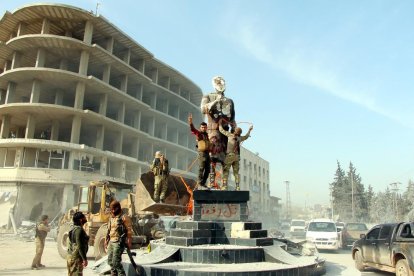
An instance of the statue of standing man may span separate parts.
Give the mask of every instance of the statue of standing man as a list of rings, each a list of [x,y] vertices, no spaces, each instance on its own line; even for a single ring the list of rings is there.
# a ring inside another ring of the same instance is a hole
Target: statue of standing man
[[[223,129],[229,131],[230,128],[234,129],[236,126],[234,104],[232,100],[224,95],[224,92],[226,88],[225,81],[221,76],[217,76],[212,79],[212,83],[215,91],[204,96],[203,97],[201,103],[201,113],[207,115],[207,130],[210,142],[211,142],[212,146],[210,150],[211,163],[210,182],[209,186],[211,187],[215,181],[215,167],[217,163],[224,164],[226,153],[227,141],[227,137],[219,132],[219,122],[221,122]]]

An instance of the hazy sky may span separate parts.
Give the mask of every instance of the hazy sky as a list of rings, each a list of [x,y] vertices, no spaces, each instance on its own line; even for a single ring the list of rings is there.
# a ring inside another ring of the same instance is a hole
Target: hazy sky
[[[212,91],[211,78],[217,75],[223,76],[227,84],[226,95],[236,102],[236,121],[254,123],[253,137],[245,142],[244,146],[270,162],[270,182],[271,194],[285,199],[285,180],[290,180],[291,202],[298,205],[329,202],[329,185],[333,180],[338,160],[345,170],[352,160],[365,186],[372,185],[375,191],[382,190],[392,182],[402,182],[401,188],[405,189],[408,179],[414,178],[414,69],[414,1],[365,0],[319,1],[237,0],[154,0],[149,1],[69,0],[52,2],[72,5],[94,12],[99,1],[99,13],[148,50],[158,59],[177,69],[197,84],[206,93]],[[0,0],[0,14],[34,2],[18,0]],[[249,125],[242,122],[241,126],[246,131]]]

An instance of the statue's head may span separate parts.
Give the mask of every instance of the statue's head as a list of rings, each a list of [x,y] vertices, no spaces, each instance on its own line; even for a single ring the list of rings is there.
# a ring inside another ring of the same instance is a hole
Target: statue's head
[[[160,158],[162,156],[162,152],[160,151],[156,151],[155,154],[155,158]]]
[[[213,86],[217,93],[223,94],[226,88],[225,85],[225,80],[220,76],[215,76],[214,78],[213,76],[212,82]]]

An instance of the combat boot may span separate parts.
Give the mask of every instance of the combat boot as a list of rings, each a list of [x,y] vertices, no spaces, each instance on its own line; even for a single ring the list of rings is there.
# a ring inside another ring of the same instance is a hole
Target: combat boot
[[[240,187],[239,183],[236,183],[236,188],[235,189],[236,191],[240,191]]]

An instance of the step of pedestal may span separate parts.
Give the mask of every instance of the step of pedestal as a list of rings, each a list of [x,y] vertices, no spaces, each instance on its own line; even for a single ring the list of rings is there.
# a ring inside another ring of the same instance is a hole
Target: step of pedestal
[[[166,244],[180,246],[190,246],[208,244],[212,244],[213,238],[206,237],[192,238],[181,237],[167,236],[166,239]]]
[[[268,237],[267,232],[267,230],[248,230],[236,231],[232,230],[231,233],[230,237],[233,238],[264,238]]]
[[[220,221],[177,221],[175,225],[175,229],[200,229],[211,230],[215,229],[220,230],[262,230],[262,223],[258,222],[242,222]]]
[[[192,238],[209,237],[209,238],[213,237],[214,233],[213,230],[206,230],[200,229],[202,230],[192,229],[171,229],[170,232],[170,236],[181,237]]]
[[[232,223],[231,224],[231,230],[261,230],[262,228],[262,223],[260,222],[234,222]]]
[[[176,229],[188,229],[207,230],[211,230],[215,229],[215,222],[205,221],[178,221],[176,224]]]
[[[260,262],[264,261],[264,252],[262,248],[210,248],[199,248],[190,247],[186,248],[180,248],[180,252],[182,261],[187,262],[209,264],[222,264],[241,263]]]
[[[232,238],[228,237],[220,238],[216,237],[214,240],[216,245],[217,244],[228,244],[246,246],[268,246],[273,245],[273,239],[271,238]]]

